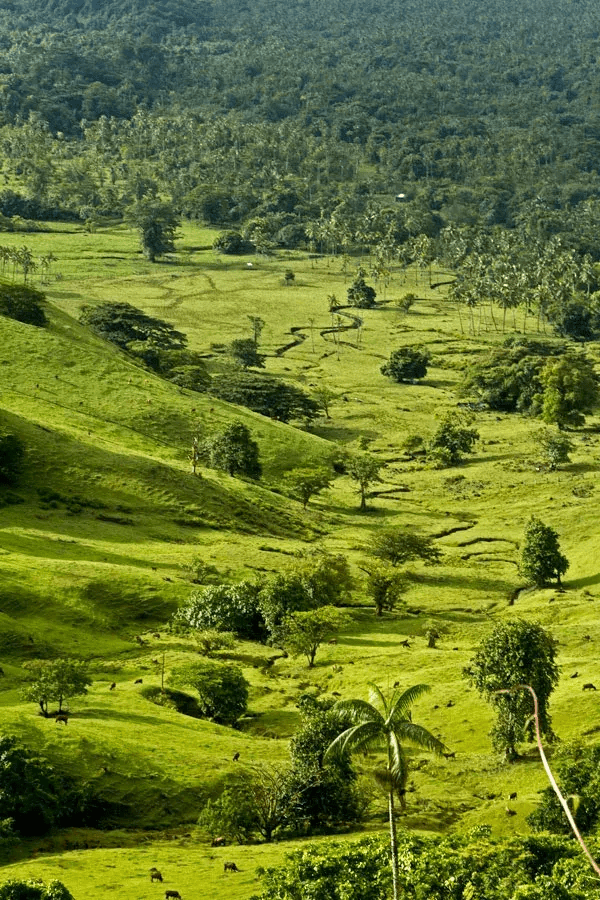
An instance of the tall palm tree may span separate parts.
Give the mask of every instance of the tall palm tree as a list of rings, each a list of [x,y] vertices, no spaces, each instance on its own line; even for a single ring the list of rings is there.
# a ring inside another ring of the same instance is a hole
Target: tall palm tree
[[[398,857],[394,802],[396,794],[403,810],[405,807],[405,797],[409,766],[404,744],[411,744],[441,755],[446,746],[425,728],[412,722],[411,707],[420,696],[431,689],[425,684],[415,685],[402,692],[394,690],[388,699],[374,683],[369,683],[369,702],[358,699],[339,701],[333,708],[346,717],[350,717],[354,724],[341,733],[328,747],[325,756],[363,750],[384,749],[387,753],[387,762],[383,768],[375,770],[376,780],[387,789],[390,836],[393,889],[394,900],[398,900]]]

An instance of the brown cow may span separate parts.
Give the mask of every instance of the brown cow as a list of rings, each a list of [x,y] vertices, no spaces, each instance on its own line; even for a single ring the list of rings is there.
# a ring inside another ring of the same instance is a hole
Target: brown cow
[[[109,690],[113,691],[116,687],[116,683],[114,682],[110,684]]]
[[[165,900],[182,900],[180,893],[176,890],[166,890],[165,895]]]
[[[596,686],[592,683],[587,683],[583,685],[582,689],[583,691],[590,690],[596,691],[597,690]]]
[[[230,871],[234,872],[238,872],[240,871],[237,866],[235,862],[224,862],[224,872]]]
[[[56,723],[60,722],[64,724],[66,726],[68,723],[68,715],[66,714],[60,714],[55,717],[55,721]]]
[[[163,882],[163,878],[161,872],[156,868],[154,867],[150,869],[150,873],[151,883],[155,881]]]
[[[134,681],[134,684],[141,684],[143,683],[143,679],[141,678],[139,678]]]

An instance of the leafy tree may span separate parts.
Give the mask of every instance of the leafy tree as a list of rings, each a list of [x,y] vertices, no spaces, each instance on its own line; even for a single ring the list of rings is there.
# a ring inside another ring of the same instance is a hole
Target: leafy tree
[[[253,340],[256,348],[258,346],[259,340],[265,325],[265,321],[261,317],[254,315],[248,315],[247,317],[251,323],[253,335]]]
[[[417,534],[416,532],[395,527],[389,527],[376,530],[371,543],[370,554],[375,557],[388,562],[393,566],[397,566],[413,560],[419,559],[431,564],[440,563],[441,553],[431,538]]]
[[[201,450],[201,456],[204,455],[210,467],[222,470],[232,476],[241,475],[256,479],[260,478],[262,470],[259,458],[259,448],[257,442],[252,439],[250,430],[244,423],[237,421],[227,426],[222,432],[205,441]]]
[[[416,685],[401,692],[395,689],[388,699],[375,684],[370,683],[369,702],[357,699],[338,702],[334,708],[350,718],[353,724],[342,732],[329,746],[325,758],[332,754],[384,748],[388,759],[385,768],[376,770],[377,781],[387,789],[393,890],[394,900],[399,900],[398,848],[396,830],[395,797],[398,796],[404,810],[409,766],[406,748],[402,745],[407,743],[440,754],[444,751],[445,745],[426,729],[412,722],[411,707],[421,695],[430,689],[426,684]]]
[[[251,799],[244,783],[237,776],[233,782],[227,785],[216,799],[209,799],[201,811],[198,821],[198,825],[206,830],[212,838],[223,837],[230,841],[234,840],[241,844],[249,842],[254,831],[255,817]]]
[[[180,224],[180,219],[171,204],[149,199],[143,199],[138,201],[126,210],[125,217],[128,224],[138,230],[140,237],[140,242],[144,255],[150,262],[154,262],[156,258],[175,251],[176,231]]]
[[[280,631],[280,639],[285,649],[289,651],[292,656],[304,655],[308,662],[308,667],[312,669],[317,651],[323,642],[337,634],[338,630],[349,622],[347,613],[334,607],[325,606],[318,609],[292,612],[284,618]]]
[[[374,288],[366,284],[364,277],[357,276],[347,291],[348,303],[352,306],[359,308],[371,308],[376,305],[376,292]]]
[[[360,455],[356,455],[350,458],[347,464],[347,471],[351,478],[357,482],[361,499],[360,507],[361,511],[366,509],[366,493],[369,487],[373,482],[380,481],[379,474],[383,464],[370,454],[365,453]]]
[[[93,306],[83,306],[80,315],[81,323],[88,326],[96,334],[126,350],[132,342],[141,342],[152,345],[156,350],[183,350],[187,342],[186,336],[172,328],[167,322],[149,316],[128,303],[118,302],[103,302]]]
[[[397,382],[409,382],[420,379],[425,377],[430,357],[428,352],[420,350],[418,348],[402,347],[391,352],[388,362],[381,366],[380,370],[383,375],[389,376]]]
[[[204,364],[200,365],[187,365],[175,367],[169,371],[166,377],[172,382],[182,388],[202,393],[206,392],[210,389],[211,378]]]
[[[294,469],[287,473],[286,480],[289,483],[292,494],[299,497],[305,510],[311,498],[319,494],[330,487],[332,480],[332,475],[328,470],[319,468],[304,468],[300,469]]]
[[[414,293],[410,292],[407,293],[396,301],[396,304],[401,311],[406,314],[408,313],[418,298],[418,296]]]
[[[569,426],[578,427],[585,423],[585,413],[591,413],[598,401],[599,393],[599,381],[591,361],[584,354],[568,352],[559,358],[548,360],[540,374],[543,395],[541,399],[541,417],[549,424],[555,424],[561,429]]]
[[[239,666],[206,660],[190,663],[174,668],[169,679],[174,686],[184,685],[195,689],[199,696],[199,704],[204,716],[220,724],[233,725],[246,712],[249,686]]]
[[[540,432],[536,435],[536,445],[541,447],[546,462],[550,471],[554,471],[561,463],[569,462],[570,459],[569,454],[574,449],[572,443],[563,432],[555,432],[547,429]]]
[[[393,610],[406,590],[406,579],[391,565],[380,565],[365,569],[368,575],[367,584],[369,594],[375,606],[376,616],[381,616],[384,610]]]
[[[24,664],[26,669],[33,673],[33,680],[23,688],[23,699],[37,702],[43,715],[48,717],[48,704],[53,701],[58,701],[58,712],[62,712],[62,704],[70,698],[87,694],[87,688],[92,682],[89,676],[87,663],[70,659],[59,659],[54,661],[36,660]]]
[[[192,592],[189,601],[178,609],[173,618],[174,626],[204,631],[208,629],[234,633],[241,638],[251,640],[262,640],[266,635],[264,620],[259,603],[261,585],[253,581],[243,581],[233,585],[210,585]]]
[[[472,452],[474,444],[479,440],[479,433],[476,429],[467,427],[467,420],[459,414],[451,412],[446,415],[429,443],[427,454],[442,466],[451,466],[459,464],[463,458],[464,454]]]
[[[73,896],[61,881],[55,880],[45,883],[37,879],[30,879],[26,881],[20,881],[15,879],[11,879],[0,885],[0,900],[74,900]]]
[[[251,367],[264,368],[264,364],[265,356],[257,352],[257,346],[253,338],[246,338],[244,339],[237,339],[231,342],[229,346],[229,351],[234,361],[240,365],[244,369]]]
[[[271,418],[287,423],[292,419],[303,419],[310,420],[316,417],[319,408],[316,401],[299,388],[275,377],[247,372],[240,372],[212,378],[210,393],[222,400],[244,406]]]
[[[600,818],[600,745],[585,747],[580,744],[559,745],[553,757],[553,765],[562,790],[571,800],[571,810],[578,828],[583,832],[589,832],[595,828]],[[542,791],[542,797],[536,808],[528,817],[527,821],[536,831],[549,831],[556,834],[570,834],[570,826],[555,792],[551,786]]]
[[[44,327],[47,323],[47,318],[44,308],[45,295],[41,292],[26,285],[8,284],[0,284],[0,314],[20,322],[38,327]]]
[[[321,385],[313,390],[313,396],[325,414],[326,419],[331,418],[329,411],[331,403],[337,396],[335,392],[330,389],[327,385]]]
[[[496,693],[520,685],[530,685],[538,695],[540,728],[541,732],[552,738],[551,718],[548,710],[549,698],[559,679],[558,668],[556,661],[557,644],[553,637],[538,624],[519,619],[500,624],[481,643],[465,674],[473,685],[484,698],[493,705],[496,715],[496,721],[491,731],[493,746],[510,762],[518,758],[516,745],[525,739],[533,740],[533,728],[531,702],[528,692],[518,692],[507,694]]]
[[[1,427],[0,428],[0,482],[11,484],[18,480],[18,477],[23,470],[25,455],[25,444],[16,434],[12,433]]]
[[[326,749],[344,727],[350,726],[350,719],[343,719],[338,712],[333,710],[333,701],[314,698],[304,694],[297,703],[301,719],[301,727],[294,735],[290,743],[292,766],[290,774],[290,799],[288,819],[296,825],[297,830],[307,827],[311,829],[339,823],[360,820],[365,809],[365,801],[358,786],[356,773],[352,765],[350,754],[339,754],[324,760]]]
[[[541,588],[550,580],[556,578],[557,584],[561,584],[561,576],[567,571],[569,564],[568,560],[560,551],[557,532],[532,515],[526,526],[519,564],[519,571],[531,582]]]
[[[245,770],[242,776],[245,792],[253,817],[253,827],[264,839],[268,843],[272,841],[274,833],[286,822],[290,800],[289,769],[274,766],[256,765]]]

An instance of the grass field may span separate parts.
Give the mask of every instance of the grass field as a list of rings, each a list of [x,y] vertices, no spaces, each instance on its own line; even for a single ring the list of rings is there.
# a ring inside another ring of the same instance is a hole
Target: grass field
[[[2,731],[17,735],[63,769],[94,782],[102,794],[131,805],[132,819],[113,832],[69,832],[18,848],[0,876],[29,874],[61,878],[78,899],[163,896],[146,872],[156,864],[185,898],[230,897],[249,897],[258,890],[255,868],[280,861],[290,844],[212,850],[194,826],[203,797],[218,790],[232,771],[232,753],[239,751],[244,762],[284,762],[298,718],[296,700],[303,691],[362,698],[371,679],[383,686],[428,682],[433,690],[415,707],[418,720],[443,738],[457,758],[419,761],[405,821],[408,828],[444,832],[489,822],[497,836],[523,830],[546,778],[533,752],[509,768],[492,755],[488,734],[492,715],[461,675],[475,648],[494,623],[518,615],[541,622],[558,638],[562,679],[551,702],[554,726],[561,739],[589,739],[600,724],[600,695],[581,692],[581,682],[596,680],[600,570],[596,484],[600,458],[600,421],[593,417],[573,436],[572,462],[554,473],[540,468],[536,420],[482,411],[474,419],[482,437],[472,457],[460,467],[437,470],[407,459],[403,446],[408,435],[430,436],[444,412],[456,408],[456,388],[467,361],[507,336],[487,322],[475,335],[423,272],[394,273],[383,306],[361,312],[362,326],[332,339],[328,295],[343,303],[350,278],[336,261],[297,252],[267,258],[217,256],[211,248],[214,232],[186,225],[172,261],[151,265],[139,253],[134,234],[118,226],[93,234],[65,229],[25,236],[35,255],[53,253],[56,258],[46,290],[51,324],[44,331],[0,318],[1,416],[28,445],[26,474],[14,490],[23,502],[0,507],[0,646],[5,676],[0,683]],[[267,675],[260,667],[270,648],[241,644],[234,653],[251,684],[250,717],[240,732],[183,716],[145,700],[134,680],[160,685],[159,659],[168,671],[194,652],[192,643],[165,630],[169,617],[191,590],[183,568],[199,555],[232,580],[285,568],[292,552],[311,545],[346,554],[356,578],[351,624],[334,646],[322,647],[312,671],[299,660],[279,660]],[[105,300],[126,301],[188,333],[191,348],[202,352],[212,373],[223,368],[222,345],[250,334],[249,314],[265,319],[260,351],[267,354],[266,369],[308,390],[327,384],[335,395],[329,418],[321,417],[308,429],[294,428],[165,382],[92,335],[76,322],[80,306]],[[405,608],[378,620],[366,603],[360,566],[371,535],[382,525],[406,524],[434,538],[444,555],[440,567],[412,566]],[[74,701],[68,729],[36,716],[36,707],[19,699],[23,660],[65,654],[90,659],[94,683],[86,698]],[[362,514],[352,480],[342,476],[305,510],[286,494],[286,472],[295,466],[329,461],[336,446],[366,447],[386,464]],[[244,420],[258,441],[266,474],[257,486],[208,469],[193,478],[188,455],[193,430],[209,434],[233,419]],[[570,565],[563,592],[523,590],[512,607],[508,598],[524,585],[517,571],[518,545],[531,512],[557,529]],[[380,366],[396,346],[425,345],[433,356],[429,372],[419,385],[398,385],[380,375]],[[409,314],[401,314],[392,302],[410,290],[420,297]],[[433,624],[442,635],[437,649],[428,649],[424,633]],[[367,829],[383,828],[383,803],[377,803]],[[517,790],[516,818],[505,816],[507,793]],[[223,875],[222,862],[234,857],[242,873]],[[299,327],[304,339],[282,352]],[[296,275],[291,286],[284,282],[288,268]]]

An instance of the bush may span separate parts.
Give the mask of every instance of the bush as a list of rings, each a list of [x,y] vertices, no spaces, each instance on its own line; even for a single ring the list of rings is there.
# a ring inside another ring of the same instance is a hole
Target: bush
[[[173,684],[190,686],[199,693],[199,707],[205,717],[221,724],[232,725],[246,712],[249,686],[239,666],[220,663],[206,659],[175,668],[172,672],[170,680]]]
[[[39,291],[25,285],[9,284],[0,284],[0,314],[20,322],[42,328],[48,322],[43,307],[45,295]]]
[[[22,881],[11,879],[0,886],[0,900],[73,900],[73,896],[61,881],[53,880],[46,884],[36,879],[30,879],[26,881]]]
[[[426,351],[405,347],[394,350],[390,355],[388,362],[381,366],[380,372],[384,375],[389,376],[398,382],[406,382],[424,378],[427,373],[427,367],[430,359],[429,355]]]
[[[244,239],[240,232],[232,230],[228,230],[219,234],[213,243],[213,248],[219,252],[232,255],[250,252],[254,249],[252,244]]]
[[[475,429],[467,427],[468,421],[457,413],[450,413],[444,419],[428,445],[428,455],[441,466],[451,466],[459,464],[462,460],[464,454],[471,452],[475,443],[479,440],[479,432]]]

